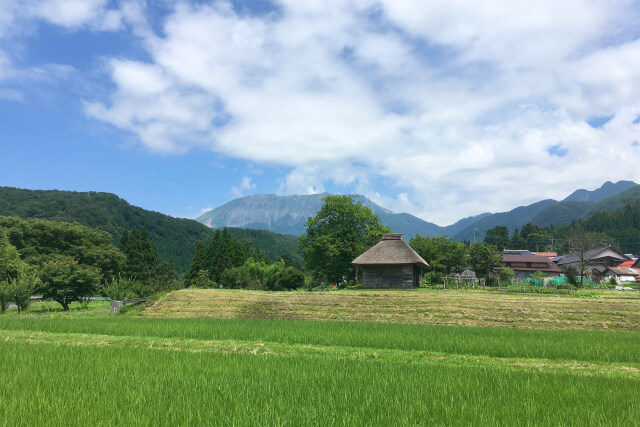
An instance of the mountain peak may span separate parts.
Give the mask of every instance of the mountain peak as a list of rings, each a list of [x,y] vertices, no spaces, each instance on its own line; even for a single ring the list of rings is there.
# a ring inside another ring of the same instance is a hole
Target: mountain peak
[[[322,206],[322,201],[329,193],[320,194],[283,196],[262,194],[233,200],[200,216],[196,220],[212,228],[230,227],[262,229],[283,234],[300,235],[305,232],[305,224],[308,217],[313,216]],[[406,239],[413,237],[418,233],[424,236],[430,236],[445,234],[443,228],[406,213],[395,213],[378,205],[363,195],[355,195],[355,200],[370,208],[375,214],[379,216],[383,224],[388,225],[395,233],[403,233]]]
[[[601,187],[595,190],[591,191],[584,189],[577,190],[561,201],[599,201],[615,195],[627,190],[637,185],[635,182],[622,180],[615,183],[609,181],[605,182]]]

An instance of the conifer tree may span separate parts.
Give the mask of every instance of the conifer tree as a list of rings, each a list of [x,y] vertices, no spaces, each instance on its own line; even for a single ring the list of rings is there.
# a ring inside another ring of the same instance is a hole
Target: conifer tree
[[[198,244],[191,263],[190,268],[185,278],[185,284],[187,287],[193,285],[197,279],[200,271],[207,271],[205,264],[206,260],[206,249],[203,241],[200,241]]]

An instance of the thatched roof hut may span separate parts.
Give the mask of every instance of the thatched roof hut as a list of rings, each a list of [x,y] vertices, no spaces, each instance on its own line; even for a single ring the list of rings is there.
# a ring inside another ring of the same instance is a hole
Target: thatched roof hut
[[[355,259],[351,263],[362,270],[362,286],[375,288],[386,287],[413,287],[418,286],[422,273],[422,269],[428,267],[428,263],[413,250],[402,238],[402,234],[383,234],[381,241]]]

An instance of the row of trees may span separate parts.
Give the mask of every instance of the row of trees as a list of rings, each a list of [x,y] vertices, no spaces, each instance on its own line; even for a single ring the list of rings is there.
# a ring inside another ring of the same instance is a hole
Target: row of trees
[[[427,283],[440,283],[443,277],[461,272],[467,267],[471,267],[478,276],[486,277],[500,261],[500,256],[495,246],[482,242],[477,242],[470,245],[460,242],[456,242],[447,236],[424,237],[419,234],[410,240],[410,246],[424,259],[429,263],[430,267],[425,275]]]
[[[323,199],[324,204],[314,217],[309,218],[306,224],[306,233],[300,237],[299,242],[304,257],[305,267],[316,279],[323,279],[337,284],[354,277],[355,270],[351,263],[354,259],[379,241],[381,234],[391,232],[369,208],[363,205],[352,196],[328,196]],[[428,237],[418,235],[410,241],[410,246],[431,265],[427,273],[428,281],[439,282],[443,276],[464,270],[467,266],[471,266],[478,275],[485,276],[501,261],[495,246],[481,242],[469,246],[464,243],[454,241],[446,236]]]
[[[120,281],[129,284],[127,292],[132,296],[143,296],[175,286],[176,273],[172,265],[162,262],[154,244],[149,240],[145,229],[135,229],[124,233],[118,247],[114,246],[108,233],[77,224],[34,219],[25,220],[11,217],[0,217],[0,301],[4,310],[9,302],[15,302],[19,310],[26,306],[21,304],[24,295],[40,294],[43,298],[55,300],[67,311],[71,302],[94,296]]]
[[[568,224],[557,226],[552,225],[545,227],[530,223],[525,224],[521,229],[515,228],[511,234],[506,226],[496,226],[486,231],[484,242],[496,246],[499,250],[506,249],[525,249],[531,251],[556,251],[566,253],[575,252],[575,244],[576,236],[587,233],[592,233],[595,240],[602,244],[609,244],[623,253],[633,253],[638,252],[640,245],[640,200],[632,199],[627,201],[623,207],[614,211],[601,211],[587,218],[580,218]]]

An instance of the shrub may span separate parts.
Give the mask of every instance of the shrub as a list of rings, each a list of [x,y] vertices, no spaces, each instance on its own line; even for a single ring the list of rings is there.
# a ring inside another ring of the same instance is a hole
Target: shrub
[[[0,282],[0,313],[4,313],[8,307],[10,300],[10,299],[9,293],[7,288],[9,283],[5,282]]]
[[[507,287],[508,292],[519,293],[528,293],[551,294],[569,294],[571,290],[567,289],[558,289],[550,287],[545,287],[533,286],[525,284],[521,284],[519,285],[513,285]]]
[[[133,298],[137,296],[134,291],[135,285],[135,281],[131,279],[119,277],[117,279],[113,278],[110,283],[106,283],[106,284],[102,286],[101,293],[102,294],[112,300],[123,300]]]
[[[511,268],[505,267],[500,269],[498,272],[499,282],[500,284],[505,285],[511,284],[515,275],[514,271]]]

